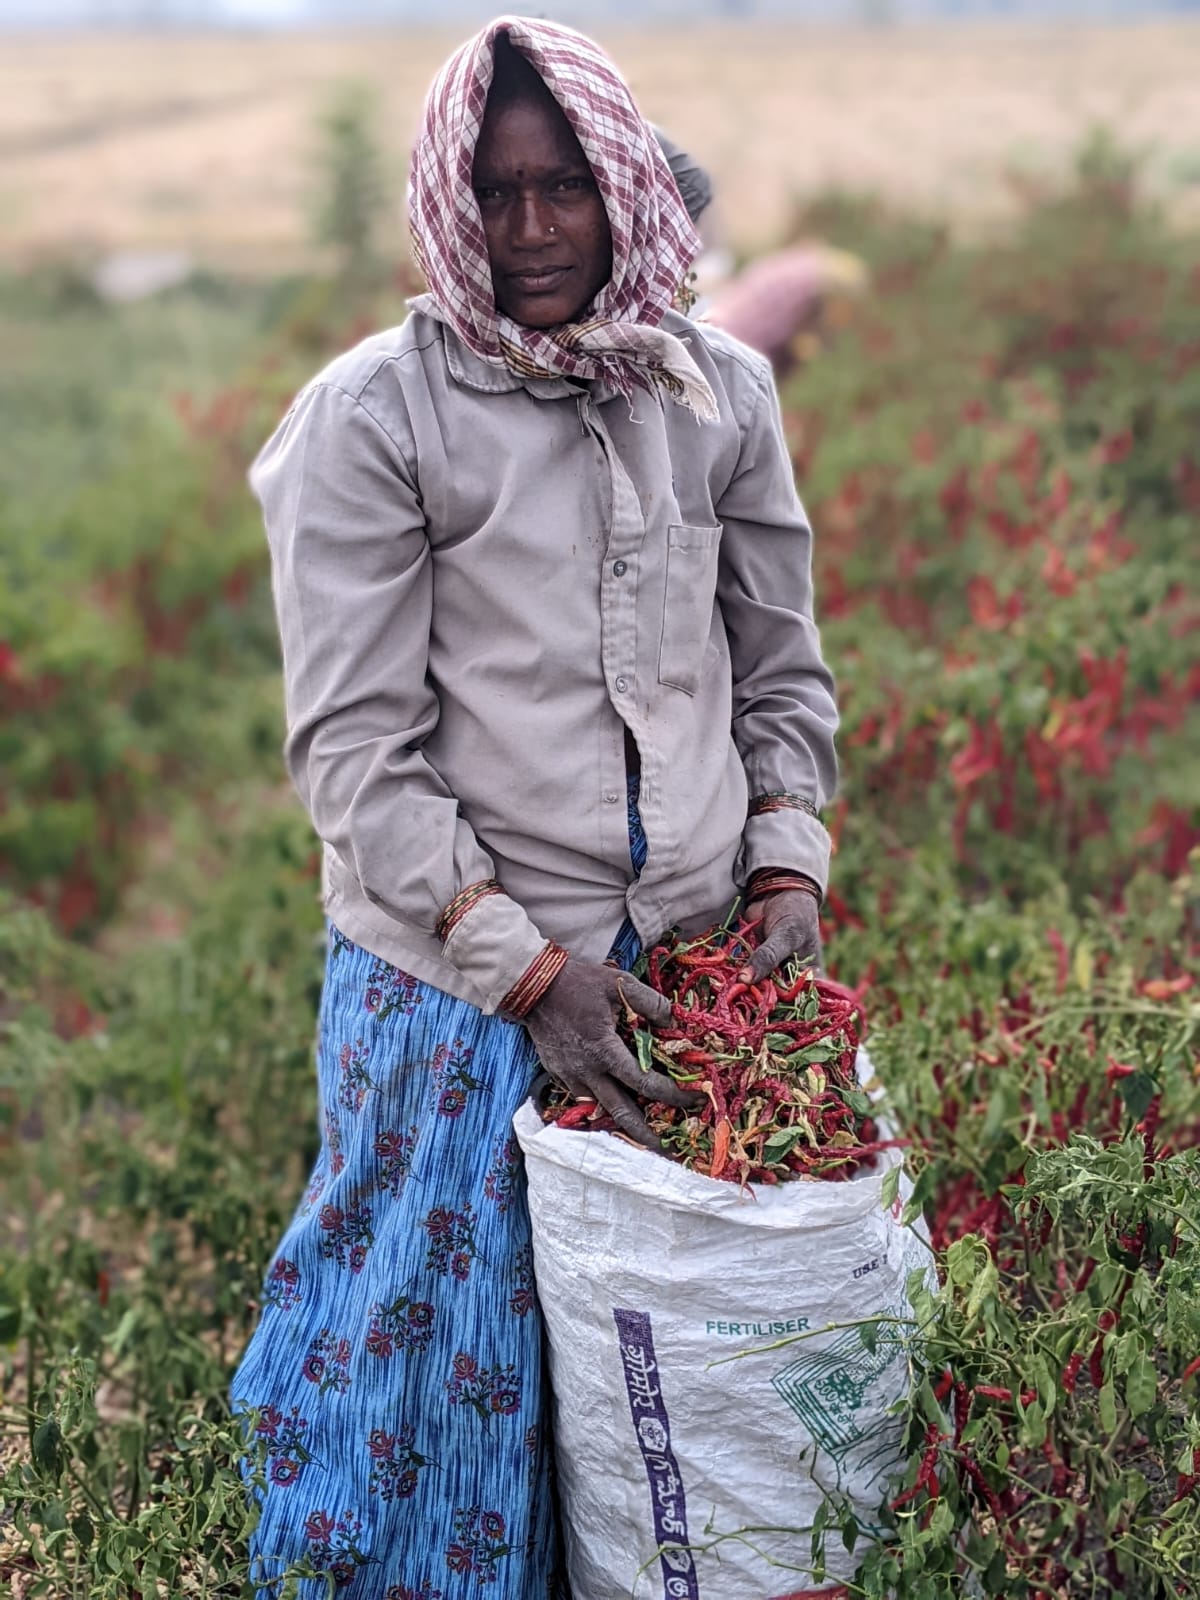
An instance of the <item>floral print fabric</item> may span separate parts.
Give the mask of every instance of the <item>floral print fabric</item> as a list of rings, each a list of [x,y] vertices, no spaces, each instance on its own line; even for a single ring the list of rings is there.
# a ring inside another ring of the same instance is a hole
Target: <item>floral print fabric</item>
[[[537,1061],[525,1031],[393,969],[331,927],[317,1038],[321,1149],[306,1192],[266,1274],[261,1319],[233,1382],[232,1395],[266,1456],[260,1520],[250,1543],[256,1582],[264,1587],[296,1561],[330,1576],[339,1600],[532,1600],[563,1596],[551,1479],[549,1405],[523,1173],[510,1122],[536,1077]],[[645,861],[634,788],[630,788],[631,854],[635,873]],[[627,967],[637,955],[637,936],[627,923],[612,956]],[[316,1600],[329,1592],[325,1576],[300,1580],[297,1600]]]
[[[537,1065],[525,1031],[397,973],[332,929],[318,1029],[322,1148],[306,1194],[268,1272],[262,1317],[233,1385],[235,1402],[258,1412],[256,1434],[265,1446],[267,1487],[253,1549],[259,1583],[306,1558],[350,1600],[454,1600],[471,1595],[541,1597],[557,1593],[539,1315],[533,1294],[528,1220],[511,1118],[529,1091]],[[301,1600],[326,1593],[324,1579],[301,1582]]]

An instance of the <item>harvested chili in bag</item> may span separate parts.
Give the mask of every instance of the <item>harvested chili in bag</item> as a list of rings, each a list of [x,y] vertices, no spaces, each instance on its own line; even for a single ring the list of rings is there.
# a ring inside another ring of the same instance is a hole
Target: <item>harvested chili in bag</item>
[[[648,1123],[669,1158],[701,1174],[742,1184],[773,1184],[799,1178],[844,1179],[902,1140],[882,1139],[855,1065],[866,1017],[853,993],[795,961],[755,985],[736,981],[753,943],[753,925],[720,926],[691,941],[674,937],[643,954],[634,975],[673,1000],[669,1024],[651,1027],[628,1011],[617,1028],[644,1070],[655,1067],[706,1098],[699,1112],[689,1112],[638,1096]],[[562,1089],[554,1089],[544,1114],[546,1122],[589,1131],[613,1131],[612,1121],[594,1101],[575,1102]]]

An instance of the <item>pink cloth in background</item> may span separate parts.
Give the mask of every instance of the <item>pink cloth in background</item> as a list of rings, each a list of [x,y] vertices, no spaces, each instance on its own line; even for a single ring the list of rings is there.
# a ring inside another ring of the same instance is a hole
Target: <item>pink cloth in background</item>
[[[865,271],[853,257],[818,245],[804,244],[783,250],[757,260],[715,292],[703,320],[727,331],[778,364],[786,358],[792,339],[818,316],[824,296],[831,291],[855,293],[865,284]]]

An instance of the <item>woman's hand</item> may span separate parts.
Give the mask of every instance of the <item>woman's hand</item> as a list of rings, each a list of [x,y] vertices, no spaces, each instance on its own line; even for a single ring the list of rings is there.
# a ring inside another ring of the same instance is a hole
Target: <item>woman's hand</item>
[[[747,920],[760,922],[760,942],[746,966],[738,975],[738,981],[745,983],[759,982],[792,956],[799,956],[817,971],[821,971],[822,953],[819,920],[820,903],[815,891],[785,889],[748,900],[746,912]]]
[[[615,1023],[623,1004],[651,1024],[663,1025],[670,1020],[671,1004],[668,998],[613,967],[570,958],[546,993],[524,1020],[545,1071],[578,1100],[595,1100],[611,1117],[620,1132],[654,1151],[661,1148],[628,1090],[647,1098],[691,1110],[703,1103],[703,1097],[679,1087],[668,1076],[653,1070],[644,1071],[617,1035]]]

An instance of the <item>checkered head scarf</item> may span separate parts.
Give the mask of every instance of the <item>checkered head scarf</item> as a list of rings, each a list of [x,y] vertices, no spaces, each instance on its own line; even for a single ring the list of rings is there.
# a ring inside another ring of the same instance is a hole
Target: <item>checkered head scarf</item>
[[[448,325],[475,356],[523,375],[602,379],[631,401],[635,388],[661,389],[705,422],[718,416],[714,394],[682,342],[659,326],[683,285],[700,245],[666,160],[619,73],[595,43],[566,26],[505,16],[491,23],[451,57],[432,84],[411,166],[409,217],[417,258],[429,288],[410,305]],[[496,39],[501,33],[533,65],[562,109],[587,158],[605,205],[612,235],[613,273],[587,310],[586,320],[543,331],[517,324],[497,310],[482,220],[472,181],[473,161],[494,69]]]

